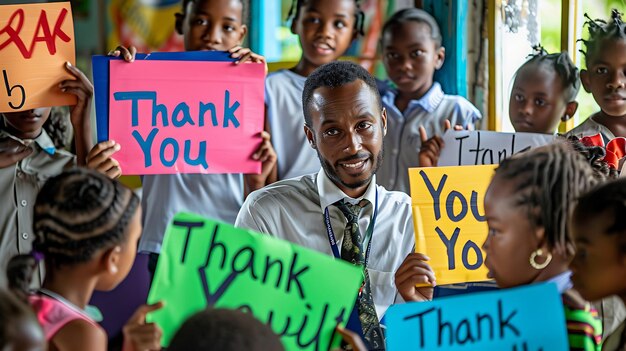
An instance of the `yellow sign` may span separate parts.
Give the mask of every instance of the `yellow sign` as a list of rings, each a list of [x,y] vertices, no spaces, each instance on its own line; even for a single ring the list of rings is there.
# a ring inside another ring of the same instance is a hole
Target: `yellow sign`
[[[75,63],[75,47],[72,15],[69,2],[59,3],[27,4],[23,5],[0,5],[0,112],[15,112],[34,108],[77,104],[75,95],[63,93],[57,85],[64,80],[74,78],[64,67],[66,62]]]
[[[487,280],[487,270],[484,264],[485,255],[481,248],[488,231],[484,211],[484,196],[497,165],[483,165],[479,166],[466,166],[423,168],[413,168],[409,170],[416,243],[416,251],[430,256],[429,264],[433,267],[438,285]]]

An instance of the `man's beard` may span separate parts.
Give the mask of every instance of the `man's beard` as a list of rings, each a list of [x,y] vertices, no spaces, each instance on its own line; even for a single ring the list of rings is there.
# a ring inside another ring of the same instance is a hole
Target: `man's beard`
[[[377,172],[383,161],[383,151],[382,147],[375,159],[375,163],[373,166],[370,176],[362,180],[349,183],[344,182],[339,176],[335,169],[337,169],[321,156],[320,152],[316,148],[317,155],[326,174],[335,184],[340,184],[348,188],[353,189],[359,188],[365,185],[368,185],[373,177]],[[343,161],[347,161],[355,159],[362,159],[369,160],[370,162],[374,161],[372,154],[358,153],[357,154],[337,161],[337,164]],[[338,168],[343,166],[337,165]]]

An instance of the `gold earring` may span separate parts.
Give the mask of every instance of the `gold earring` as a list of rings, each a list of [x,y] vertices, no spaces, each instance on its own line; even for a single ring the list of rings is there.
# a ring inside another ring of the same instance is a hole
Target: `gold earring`
[[[535,260],[537,256],[541,256],[543,253],[542,249],[538,249],[532,253],[529,260],[531,266],[537,270],[541,270],[545,268],[550,263],[552,258],[552,254],[548,252],[546,257],[546,261],[544,263],[540,264],[535,261]]]

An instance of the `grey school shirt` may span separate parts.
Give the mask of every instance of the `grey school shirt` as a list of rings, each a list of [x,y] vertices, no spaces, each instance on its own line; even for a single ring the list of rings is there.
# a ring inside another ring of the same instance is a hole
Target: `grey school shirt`
[[[418,100],[410,101],[405,111],[401,112],[395,105],[396,91],[385,82],[377,81],[383,105],[387,112],[387,133],[384,139],[383,162],[377,174],[379,178],[379,184],[390,190],[401,191],[409,194],[410,188],[409,183],[408,168],[419,166],[419,153],[421,146],[419,127],[423,125],[429,138],[436,135],[441,136],[444,132],[444,120],[449,120],[452,126],[460,125],[467,129],[473,129],[476,122],[482,117],[479,111],[467,100],[460,96],[444,94],[439,83],[435,82],[426,94]]]
[[[185,211],[199,214],[212,219],[216,219],[233,225],[238,212],[243,202],[243,176],[239,174],[170,174],[166,175],[144,175],[142,181],[143,187],[142,202],[143,232],[139,246],[139,252],[160,253],[165,230],[176,213]]]
[[[304,130],[304,118],[302,104],[302,94],[306,78],[288,70],[279,70],[268,75],[265,84],[265,101],[267,109],[267,116],[272,136],[272,143],[277,155],[278,176],[279,180],[292,178],[316,172],[320,167],[319,159],[314,149],[309,146]]]
[[[76,163],[76,156],[66,151],[56,149],[48,134],[44,130],[35,140],[22,140],[11,135],[5,131],[0,130],[0,139],[11,138],[31,148],[33,152],[27,157],[15,164],[4,168],[0,168],[0,186],[2,197],[0,209],[0,276],[4,277],[8,262],[14,255],[31,253],[33,238],[33,209],[38,192],[48,179],[61,173],[64,169],[74,167]]]

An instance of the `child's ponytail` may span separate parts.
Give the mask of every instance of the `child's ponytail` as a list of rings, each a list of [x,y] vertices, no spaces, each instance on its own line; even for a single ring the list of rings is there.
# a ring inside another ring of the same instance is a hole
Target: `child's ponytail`
[[[38,260],[35,255],[31,254],[29,255],[23,254],[21,255],[17,255],[11,258],[8,264],[6,273],[8,282],[9,289],[19,298],[23,301],[27,303],[31,283],[38,268]]]
[[[72,138],[72,127],[70,122],[69,113],[66,107],[52,107],[50,113],[48,120],[44,123],[43,128],[51,139],[56,149],[65,149],[71,144]]]
[[[529,59],[522,65],[518,71],[523,67],[533,64],[542,64],[548,66],[556,72],[562,83],[564,98],[566,102],[570,102],[575,101],[577,95],[581,87],[581,83],[579,71],[567,52],[554,53],[549,54],[540,44],[533,47],[533,54],[531,54]]]

